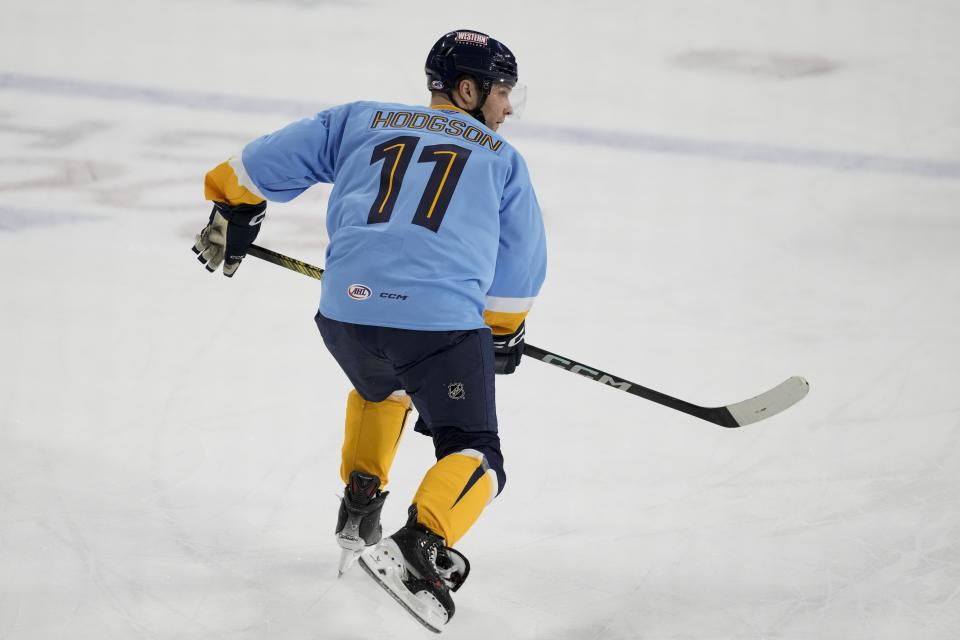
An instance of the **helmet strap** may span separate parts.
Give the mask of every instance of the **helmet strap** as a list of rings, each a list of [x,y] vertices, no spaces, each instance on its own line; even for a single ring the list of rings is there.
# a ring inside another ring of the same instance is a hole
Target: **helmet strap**
[[[483,107],[489,94],[490,88],[484,86],[484,83],[480,82],[473,78],[474,82],[477,84],[480,97],[478,104],[475,109],[471,111],[460,106],[454,96],[454,88],[448,89],[446,93],[452,104],[462,109],[477,120],[482,124],[486,125],[482,110]]]
[[[482,110],[489,93],[489,91],[481,91],[480,99],[475,111],[471,112],[471,115],[477,119],[480,123],[486,125],[486,124]]]

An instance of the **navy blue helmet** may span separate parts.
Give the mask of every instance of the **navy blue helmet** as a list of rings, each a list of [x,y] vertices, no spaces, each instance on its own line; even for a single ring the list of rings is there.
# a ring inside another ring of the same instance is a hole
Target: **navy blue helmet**
[[[488,95],[494,82],[503,82],[512,86],[516,84],[518,77],[516,58],[510,50],[501,42],[485,34],[471,30],[456,30],[443,35],[433,46],[428,55],[425,66],[429,89],[451,95],[457,81],[464,76],[472,77],[479,85],[482,105]]]

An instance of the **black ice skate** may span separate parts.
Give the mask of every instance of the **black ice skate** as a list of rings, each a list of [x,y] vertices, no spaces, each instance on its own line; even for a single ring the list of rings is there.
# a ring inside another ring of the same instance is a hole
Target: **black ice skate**
[[[342,550],[338,571],[340,577],[366,548],[376,544],[381,540],[382,534],[380,515],[384,502],[389,492],[379,492],[380,482],[378,477],[354,470],[350,474],[349,483],[345,488],[339,511],[336,532],[336,539]]]
[[[444,539],[417,522],[417,510],[415,505],[410,507],[408,521],[406,525],[360,558],[360,564],[395,600],[428,629],[439,634],[444,626],[453,616],[456,609],[450,593],[458,590],[466,579],[470,569],[468,561],[461,553],[443,545]]]

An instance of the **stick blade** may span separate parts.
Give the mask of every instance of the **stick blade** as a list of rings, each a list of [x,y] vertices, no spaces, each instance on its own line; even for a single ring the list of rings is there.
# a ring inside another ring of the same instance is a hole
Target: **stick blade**
[[[805,397],[809,391],[809,382],[801,376],[793,376],[775,387],[755,397],[725,407],[740,426],[750,424],[773,416],[789,408]]]

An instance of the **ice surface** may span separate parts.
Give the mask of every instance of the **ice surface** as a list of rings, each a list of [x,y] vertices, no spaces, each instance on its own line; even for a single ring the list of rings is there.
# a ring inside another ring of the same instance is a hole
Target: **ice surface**
[[[503,129],[528,160],[546,218],[552,256],[548,281],[529,322],[530,342],[705,406],[747,398],[796,373],[811,380],[810,396],[772,420],[728,431],[531,360],[499,384],[499,412],[509,479],[506,489],[459,546],[474,566],[447,635],[464,639],[955,638],[960,634],[960,105],[960,6],[954,0],[798,2],[708,1],[469,3],[226,0],[13,2],[4,3],[0,45],[0,639],[416,638],[425,634],[360,571],[336,579],[335,517],[345,380],[323,348],[312,322],[318,283],[250,258],[232,280],[205,273],[188,249],[206,218],[201,175],[250,139],[325,105],[363,98],[422,103],[425,49],[446,29],[471,26],[501,37],[516,51],[530,96],[524,119]],[[272,208],[259,242],[309,262],[323,264],[326,187],[316,187],[295,202]],[[397,526],[432,454],[430,441],[410,433],[402,445],[384,514],[387,529]]]

